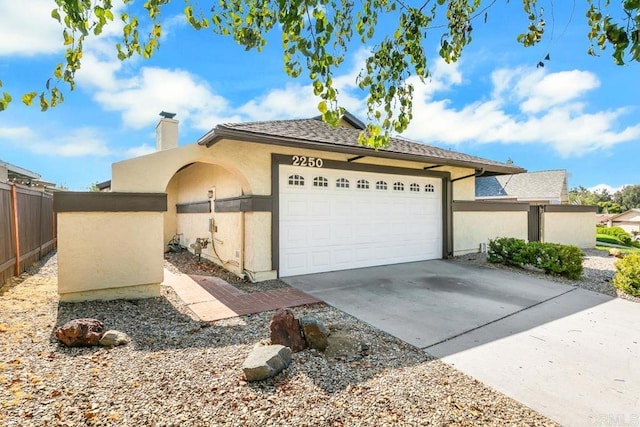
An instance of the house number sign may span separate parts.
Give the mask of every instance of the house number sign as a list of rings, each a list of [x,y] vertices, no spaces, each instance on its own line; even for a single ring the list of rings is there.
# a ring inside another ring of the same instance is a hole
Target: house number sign
[[[319,158],[310,157],[304,156],[300,156],[294,155],[296,156],[292,156],[292,166],[299,166],[317,168],[323,168],[323,160]]]

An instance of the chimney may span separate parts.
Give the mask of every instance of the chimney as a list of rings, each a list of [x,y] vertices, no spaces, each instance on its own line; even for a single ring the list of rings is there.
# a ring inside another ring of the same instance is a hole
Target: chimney
[[[156,128],[156,151],[160,151],[175,148],[178,146],[178,127],[179,121],[174,119],[176,114],[163,111],[159,114],[161,118]]]

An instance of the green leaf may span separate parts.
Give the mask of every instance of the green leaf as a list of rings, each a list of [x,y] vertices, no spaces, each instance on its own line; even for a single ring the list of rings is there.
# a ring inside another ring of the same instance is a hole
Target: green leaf
[[[27,106],[31,106],[34,98],[38,95],[37,94],[36,92],[31,92],[22,96],[22,102]]]
[[[56,20],[60,23],[62,23],[60,15],[58,9],[56,8],[57,9],[53,9],[51,13],[51,17]]]
[[[317,107],[318,109],[323,115],[327,113],[328,110],[326,101],[321,101],[318,105]]]

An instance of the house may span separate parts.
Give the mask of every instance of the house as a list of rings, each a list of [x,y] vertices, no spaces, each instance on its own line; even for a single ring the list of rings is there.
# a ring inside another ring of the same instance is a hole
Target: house
[[[56,184],[45,180],[41,179],[41,175],[21,167],[0,160],[0,183],[14,183],[50,192],[55,191]]]
[[[111,191],[111,180],[107,180],[102,182],[96,183],[96,188],[101,192],[107,192]]]
[[[512,175],[506,175],[483,177],[476,178],[475,187],[476,200],[513,201],[527,202],[534,205],[551,204],[567,204],[569,200],[566,169],[523,173]]]
[[[625,212],[612,216],[608,219],[607,223],[608,227],[617,226],[622,228],[630,234],[633,235],[640,232],[640,209],[636,208],[637,209],[631,209]]]
[[[57,193],[55,199],[59,228],[59,291],[62,300],[144,297],[158,295],[163,276],[161,249],[176,235],[183,246],[193,249],[200,248],[203,256],[254,282],[287,276],[443,258],[478,251],[489,239],[504,236],[528,239],[529,203],[476,201],[474,184],[478,176],[516,175],[526,171],[520,167],[393,137],[388,147],[377,150],[357,144],[363,123],[348,113],[336,129],[316,118],[227,124],[218,125],[194,143],[178,146],[178,120],[163,115],[156,128],[156,152],[112,164],[111,192]],[[540,225],[544,240],[589,247],[595,244],[593,229],[595,211],[588,206],[550,208]]]

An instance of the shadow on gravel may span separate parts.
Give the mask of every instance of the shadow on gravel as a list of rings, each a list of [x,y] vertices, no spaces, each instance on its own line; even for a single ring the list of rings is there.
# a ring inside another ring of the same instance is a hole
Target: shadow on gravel
[[[52,339],[55,340],[55,328],[73,319],[82,318],[96,318],[103,322],[106,330],[114,329],[126,333],[131,339],[131,346],[137,351],[156,351],[187,348],[212,348],[253,343],[268,338],[268,323],[270,318],[264,313],[210,323],[197,321],[181,312],[164,297],[137,300],[94,301],[70,303],[59,303],[56,325],[51,332]],[[62,352],[80,355],[101,350],[101,347],[83,348],[69,348],[60,344],[58,349]]]

